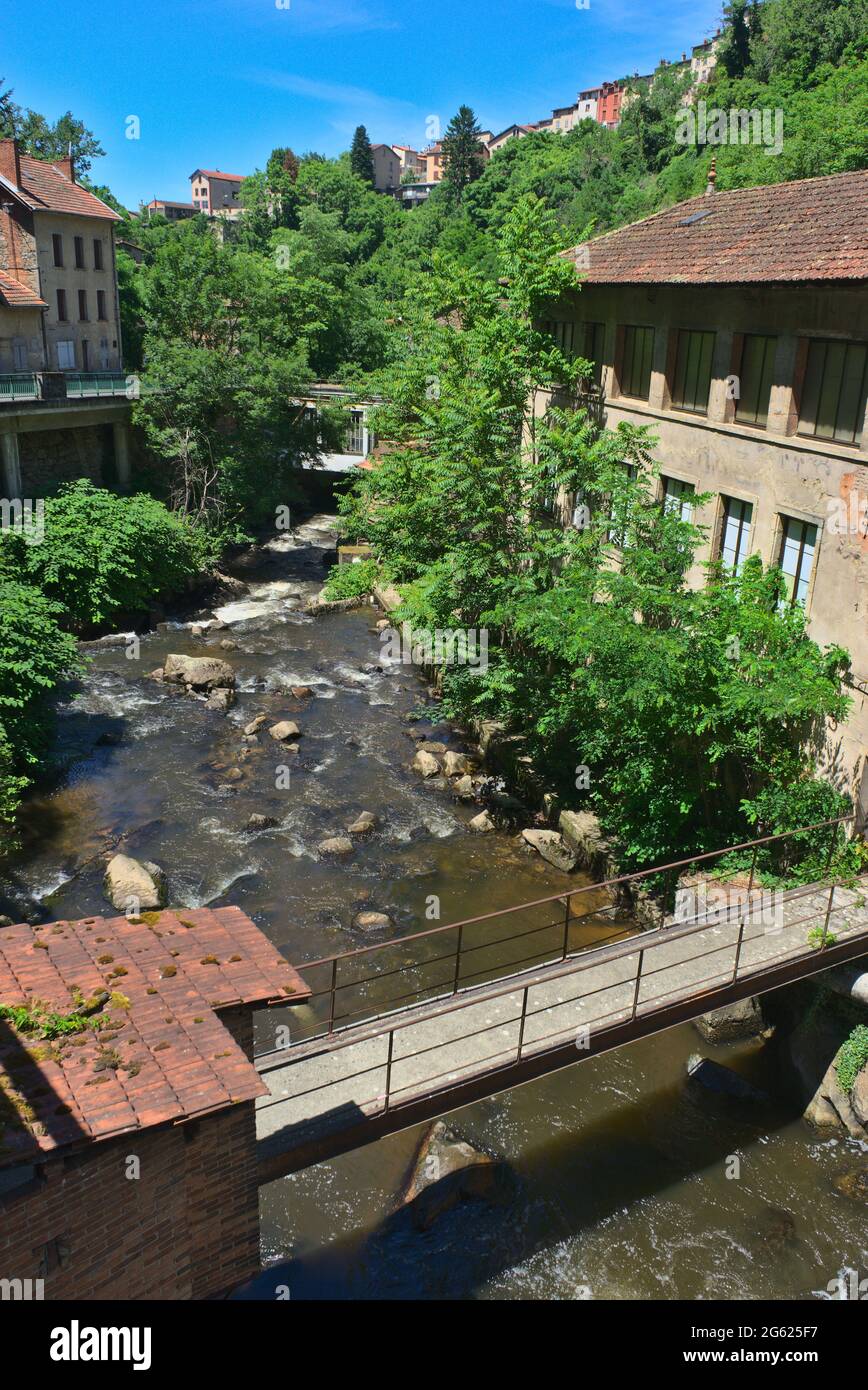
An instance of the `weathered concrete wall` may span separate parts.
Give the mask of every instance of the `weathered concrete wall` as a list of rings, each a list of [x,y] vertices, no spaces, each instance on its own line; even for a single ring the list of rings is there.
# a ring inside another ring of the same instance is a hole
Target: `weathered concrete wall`
[[[18,435],[23,497],[37,498],[55,491],[58,484],[80,478],[89,478],[95,485],[109,485],[116,480],[112,426],[105,424],[96,424],[73,430],[49,430]]]

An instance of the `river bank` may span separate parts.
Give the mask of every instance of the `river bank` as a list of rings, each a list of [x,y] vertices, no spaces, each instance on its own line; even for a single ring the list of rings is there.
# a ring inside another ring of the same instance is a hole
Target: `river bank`
[[[129,659],[123,644],[92,648],[93,663],[77,699],[61,710],[57,748],[68,770],[63,782],[26,803],[24,846],[6,871],[5,891],[36,899],[47,917],[85,916],[106,909],[102,880],[108,855],[118,849],[166,868],[171,900],[193,906],[236,903],[297,963],[380,938],[354,923],[361,910],[387,913],[394,937],[432,925],[426,907],[436,896],[444,923],[563,890],[565,874],[518,845],[512,832],[471,833],[467,826],[477,810],[410,770],[419,733],[458,751],[467,746],[451,727],[432,723],[427,688],[413,669],[384,666],[372,608],[312,617],[304,608],[320,589],[335,537],[329,517],[317,517],[254,554],[241,591],[215,612],[224,627],[204,628],[205,611],[143,636],[138,660]],[[685,1026],[462,1111],[454,1124],[480,1147],[502,1154],[517,1176],[516,1194],[508,1209],[464,1202],[421,1233],[397,1229],[391,1217],[421,1136],[414,1130],[264,1188],[261,1194],[263,1255],[269,1266],[249,1295],[269,1297],[277,1283],[289,1282],[293,1297],[576,1297],[587,1286],[595,1297],[812,1297],[844,1268],[866,1266],[864,1207],[835,1188],[836,1175],[860,1162],[865,1148],[854,1140],[813,1135],[794,1100],[780,1099],[772,1050],[762,1041],[702,1046],[693,1027]],[[237,704],[224,715],[150,677],[170,653],[224,658],[236,672]],[[687,1083],[686,1061],[697,1049],[739,1071],[770,1098],[748,1108]],[[365,811],[376,814],[378,827],[341,860],[321,856],[316,847]],[[299,724],[299,752],[289,756],[267,735],[245,744],[244,728],[259,715]],[[278,824],[250,833],[250,816],[263,814]],[[741,1157],[741,1178],[727,1178],[727,1157]],[[277,785],[280,766],[289,766],[289,782]],[[296,698],[291,687],[308,687],[314,695]]]

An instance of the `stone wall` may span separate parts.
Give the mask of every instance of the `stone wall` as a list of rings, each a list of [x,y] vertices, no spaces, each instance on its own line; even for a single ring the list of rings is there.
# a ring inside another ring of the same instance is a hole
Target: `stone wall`
[[[94,484],[108,486],[115,482],[114,450],[111,425],[97,424],[74,429],[37,431],[19,434],[19,444],[23,497],[37,498],[54,492],[59,484],[79,478],[89,478]]]
[[[45,1279],[45,1299],[200,1299],[224,1293],[255,1275],[260,1267],[254,1102],[246,1102],[193,1122],[136,1133],[90,1146],[78,1155],[45,1162],[31,1182],[0,1197],[0,1279]],[[140,1159],[140,1177],[127,1177],[129,1156]]]

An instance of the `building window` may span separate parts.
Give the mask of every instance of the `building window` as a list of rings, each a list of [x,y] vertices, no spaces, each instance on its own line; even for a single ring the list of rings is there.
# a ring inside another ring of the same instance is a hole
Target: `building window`
[[[671,402],[675,408],[702,414],[707,411],[711,379],[712,362],[715,334],[710,331],[680,330],[678,337],[678,347]]]
[[[78,290],[78,312],[80,321],[87,321],[88,317],[87,294],[86,290]]]
[[[739,394],[735,412],[737,421],[762,427],[767,424],[770,393],[773,382],[773,371],[777,340],[775,336],[745,335],[739,374]]]
[[[624,331],[623,354],[620,386],[623,394],[634,398],[647,400],[649,396],[654,334],[654,329],[650,327],[625,326]]]
[[[737,573],[740,569],[748,555],[752,520],[752,504],[741,499],[723,497],[723,525],[720,547],[720,559],[726,568]]]
[[[97,313],[100,320],[107,320],[106,294],[105,290],[97,290]]]
[[[677,478],[664,477],[661,479],[663,486],[663,508],[666,513],[677,513],[682,521],[691,522],[693,515],[695,488],[693,484]]]
[[[55,346],[58,368],[62,370],[74,368],[76,364],[75,361],[75,346],[73,341],[58,341]]]
[[[82,350],[82,359],[83,369],[87,372],[90,368],[90,348],[88,340],[82,340],[81,346]]]
[[[812,571],[818,531],[817,525],[784,516],[782,520],[782,538],[779,564],[786,581],[786,602],[791,605],[805,603]]]
[[[85,269],[84,250],[84,239],[80,236],[74,236],[74,252],[75,268],[80,269]]]
[[[63,267],[63,240],[62,235],[56,233],[52,234],[53,262],[56,267]]]
[[[104,265],[103,260],[103,245],[100,239],[94,237],[93,246],[94,270],[102,270]]]
[[[67,320],[67,306],[65,289],[59,287],[56,292],[57,300],[57,310],[58,320],[63,322]]]
[[[864,422],[868,363],[868,349],[866,345],[835,341],[811,340],[802,394],[799,428],[800,433],[848,444],[858,443]]]
[[[618,515],[622,508],[613,497],[610,507],[609,520],[613,523],[608,532],[607,537],[609,542],[621,548],[627,544],[626,529],[623,518]],[[627,478],[634,482],[638,479],[638,465],[626,464],[624,466]]]

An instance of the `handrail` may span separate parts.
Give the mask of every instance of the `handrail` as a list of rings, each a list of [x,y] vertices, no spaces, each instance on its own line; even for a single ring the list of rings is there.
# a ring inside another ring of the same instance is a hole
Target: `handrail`
[[[539,968],[549,970],[556,960],[575,962],[577,958],[607,952],[606,959],[615,959],[635,951],[636,936],[642,937],[642,950],[660,943],[658,933],[665,929],[667,943],[716,924],[706,917],[665,926],[666,897],[659,926],[650,931],[639,929],[622,942],[582,947],[578,952],[569,950],[571,927],[609,909],[592,907],[586,912],[572,914],[573,898],[690,867],[746,849],[754,849],[747,889],[747,920],[755,913],[751,901],[758,847],[830,827],[836,828],[855,819],[851,814],[676,861],[669,864],[566,890],[546,897],[362,947],[297,965],[301,973],[328,966],[331,974],[327,987],[310,992],[305,1003],[328,999],[328,1015],[319,1032],[310,1031],[307,1041],[355,1026],[354,1020],[382,1016],[384,1007],[390,1011],[399,1003],[406,1007],[427,995],[427,1002],[458,996],[476,977],[498,969],[496,965],[462,975],[462,960],[472,953],[494,949],[518,938],[557,930],[559,943],[552,959],[541,963]],[[338,1014],[338,991],[355,990],[415,971],[424,971],[446,960],[454,960],[450,977],[419,985],[409,981],[413,987],[386,1000],[371,1001],[372,1007],[379,1003],[381,1013],[372,1015],[368,1007]],[[340,964],[437,937],[448,931],[458,932],[455,948],[429,958],[400,963],[397,967],[348,980],[339,980]],[[563,919],[550,920],[523,931],[468,945],[464,928],[500,917],[508,917],[556,902],[564,907]],[[500,962],[500,979],[514,979],[523,973],[510,969],[547,953],[545,948],[513,961]],[[791,899],[816,892],[818,885],[807,885],[803,891],[790,894]],[[834,847],[834,835],[830,839],[828,867]],[[266,1049],[258,1057],[272,1056],[274,1050]],[[736,971],[741,948],[740,941],[736,953]]]

